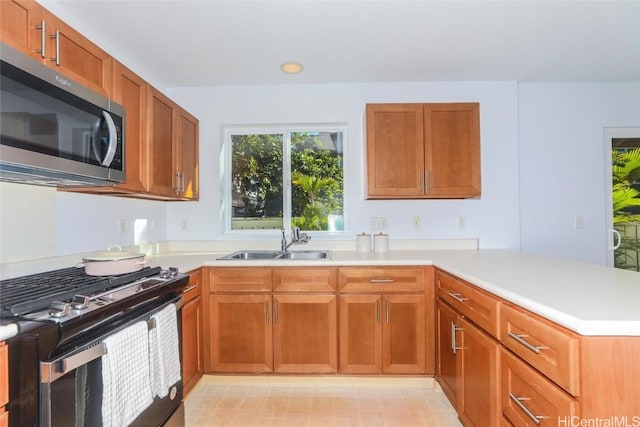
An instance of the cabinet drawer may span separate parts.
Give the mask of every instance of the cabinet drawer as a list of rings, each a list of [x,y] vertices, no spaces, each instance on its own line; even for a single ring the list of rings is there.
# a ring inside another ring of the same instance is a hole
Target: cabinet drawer
[[[578,416],[578,403],[572,397],[508,351],[503,349],[501,354],[502,368],[501,378],[502,396],[502,412],[514,426],[557,426],[563,419],[568,421]]]
[[[437,296],[447,302],[467,318],[498,339],[498,313],[499,301],[474,287],[440,270],[436,270]]]
[[[297,292],[301,291],[310,292],[335,292],[336,288],[336,268],[287,267],[285,268],[273,268],[273,288],[274,292]]]
[[[198,269],[189,273],[189,280],[188,284],[183,292],[183,297],[185,304],[201,295],[202,289],[202,270]]]
[[[425,273],[423,268],[405,267],[347,267],[339,269],[338,276],[339,287],[341,292],[392,292],[417,291],[422,292],[425,288]]]
[[[535,316],[503,304],[501,308],[501,334],[500,339],[503,344],[523,359],[574,396],[579,396],[579,343],[578,338]]]
[[[242,292],[271,292],[272,288],[272,273],[271,268],[261,268],[257,267],[247,268],[228,268],[214,268],[209,270],[209,286],[210,292],[223,292],[227,293]]]

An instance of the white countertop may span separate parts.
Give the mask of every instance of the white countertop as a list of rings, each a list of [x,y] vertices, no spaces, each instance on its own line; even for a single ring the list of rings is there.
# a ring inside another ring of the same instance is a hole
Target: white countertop
[[[185,272],[204,266],[317,266],[398,265],[435,265],[502,298],[529,310],[582,335],[640,336],[640,273],[621,270],[603,266],[524,254],[506,250],[413,250],[392,250],[386,253],[359,253],[353,250],[331,250],[331,259],[309,261],[305,260],[238,261],[216,259],[231,251],[169,251],[149,256],[152,266],[176,267]],[[35,272],[75,265],[65,258],[66,265],[47,260],[45,270],[34,261],[27,266],[2,266],[3,277],[15,276],[17,272],[28,274],[30,269]]]
[[[304,261],[299,260],[247,261],[215,260],[221,253],[182,255],[169,254],[152,257],[161,265],[176,265],[184,271],[202,266],[290,266],[294,265],[303,266],[333,265],[344,266],[369,265],[427,265],[432,264],[498,296],[544,317],[582,335],[596,335],[640,336],[640,273],[611,268],[597,265],[523,254],[514,251],[492,250],[455,250],[427,251],[410,250],[406,251],[393,251],[383,254],[361,254],[354,251],[332,251],[330,260]]]

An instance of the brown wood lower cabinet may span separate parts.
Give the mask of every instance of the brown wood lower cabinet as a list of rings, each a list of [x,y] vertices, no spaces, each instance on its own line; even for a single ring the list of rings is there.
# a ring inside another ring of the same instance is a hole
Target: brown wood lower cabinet
[[[9,376],[8,359],[8,348],[4,342],[0,342],[0,427],[4,427],[8,426],[9,418],[9,413],[5,411],[5,406],[8,402],[9,393],[8,392],[8,380]]]
[[[273,372],[273,333],[271,321],[271,313],[272,297],[268,294],[255,294],[251,295],[210,295],[210,312],[209,320],[210,334],[210,358],[211,370],[215,372],[247,372],[256,373]]]
[[[297,295],[274,295],[273,299],[274,307],[274,371],[282,373],[302,373],[306,372],[323,373],[337,372],[337,304],[335,295],[299,294]]]
[[[493,338],[465,319],[440,299],[437,303],[437,352],[438,356],[436,376],[443,390],[457,411],[465,426],[487,427],[498,425],[501,417],[499,395],[499,354],[500,344]]]
[[[460,353],[462,360],[460,378],[460,400],[459,417],[466,426],[472,426],[481,427],[497,425],[500,414],[499,383],[498,377],[499,367],[499,343],[477,327],[464,319],[460,319],[460,345],[463,349]]]
[[[366,294],[364,295],[341,295],[340,300],[340,359],[341,373],[425,373],[425,302],[424,295],[394,295]]]
[[[462,349],[459,342],[456,342],[460,326],[458,323],[458,314],[446,304],[439,300],[436,306],[437,310],[436,319],[437,336],[436,345],[436,351],[438,355],[436,370],[436,375],[443,391],[455,408],[459,409],[459,400],[460,396],[459,387],[459,372],[461,372],[460,359],[459,353]]]
[[[182,345],[183,353],[182,370],[185,395],[189,393],[197,383],[203,374],[203,312],[202,289],[202,274],[201,269],[190,273],[189,283],[183,294],[185,303],[182,309]]]

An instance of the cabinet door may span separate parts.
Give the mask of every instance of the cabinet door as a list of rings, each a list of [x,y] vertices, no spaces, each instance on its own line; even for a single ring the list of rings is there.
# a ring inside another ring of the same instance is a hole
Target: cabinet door
[[[215,372],[271,372],[273,368],[273,337],[271,317],[271,295],[211,295],[209,308],[210,312],[209,320],[210,340],[210,367]]]
[[[340,300],[340,331],[339,335],[340,343],[340,371],[344,373],[382,373],[382,299],[379,294],[373,295],[341,295]]]
[[[274,372],[309,373],[329,373],[337,371],[337,304],[335,295],[299,294],[295,295],[274,295]]]
[[[500,403],[498,395],[499,385],[498,367],[499,359],[499,344],[479,329],[461,318],[462,338],[462,366],[460,375],[461,381],[461,392],[459,412],[460,418],[465,426],[486,427],[499,425]]]
[[[203,373],[202,362],[202,298],[199,296],[184,304],[182,311],[182,338],[183,342],[182,346],[183,350],[182,372],[185,395],[193,388]]]
[[[154,88],[149,86],[147,124],[149,145],[148,150],[147,164],[149,180],[149,192],[160,196],[177,197],[176,182],[177,178],[174,174],[175,142],[176,138],[176,105],[168,98]]]
[[[54,15],[46,11],[45,19],[49,41],[47,48],[48,65],[59,70],[63,74],[107,97],[111,97],[112,71],[112,59],[108,54]]]
[[[422,104],[367,104],[366,109],[366,139],[368,198],[397,198],[421,196],[424,194],[424,168],[423,111]]]
[[[461,337],[459,321],[456,313],[449,307],[440,301],[437,302],[436,341],[436,377],[444,393],[455,408],[458,409],[460,395],[459,390],[461,366],[462,358],[461,353],[462,349],[459,337]]]
[[[425,373],[425,305],[424,294],[418,295],[393,295],[383,296],[383,372],[388,373]]]
[[[481,191],[479,109],[479,103],[446,103],[444,104],[424,104],[424,131],[425,153],[425,167],[427,171],[426,187],[426,193],[434,197],[442,196],[451,197],[474,197],[479,196]]]
[[[125,124],[126,152],[126,183],[116,184],[115,189],[126,190],[142,193],[146,192],[147,178],[146,160],[147,154],[146,150],[147,132],[146,123],[148,86],[145,81],[123,65],[117,62],[114,64],[113,97],[114,101],[124,106],[126,111]]]
[[[182,198],[192,200],[198,200],[199,196],[198,144],[199,138],[199,123],[196,118],[181,108],[178,108],[178,119],[177,154],[176,165],[175,167],[178,181],[178,195]]]
[[[1,19],[0,24],[0,38],[2,42],[41,62],[45,61],[47,40],[46,25],[44,22],[44,9],[36,2],[32,0],[2,0],[0,3],[0,13]],[[43,23],[45,28],[43,31]]]

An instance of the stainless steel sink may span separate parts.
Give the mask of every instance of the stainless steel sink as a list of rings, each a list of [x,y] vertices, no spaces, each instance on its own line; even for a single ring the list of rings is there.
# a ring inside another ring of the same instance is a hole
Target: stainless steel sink
[[[316,260],[329,258],[329,251],[315,250],[287,251],[267,250],[240,250],[218,258],[222,260],[292,260]]]
[[[253,251],[249,250],[243,250],[241,251],[237,251],[219,258],[219,259],[232,260],[263,260],[274,259],[283,253],[280,251],[261,251],[257,250]]]
[[[300,251],[295,251],[283,252],[277,259],[303,259],[307,260],[312,259],[324,259],[328,258],[328,251],[308,250],[302,250]]]

